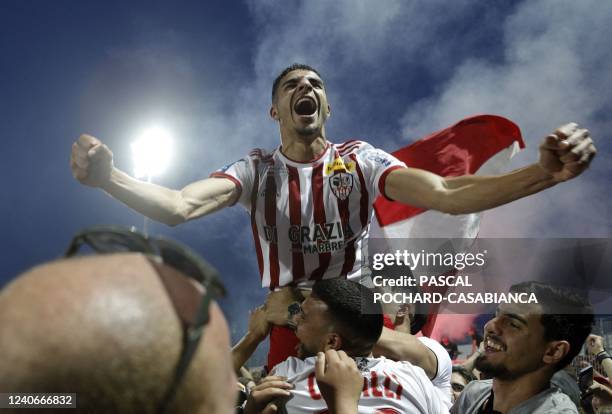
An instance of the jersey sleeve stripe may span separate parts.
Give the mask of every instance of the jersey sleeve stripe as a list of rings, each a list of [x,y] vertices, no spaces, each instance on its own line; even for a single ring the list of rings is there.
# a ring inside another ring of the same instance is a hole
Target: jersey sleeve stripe
[[[303,279],[305,275],[303,252],[301,246],[301,199],[299,173],[296,168],[288,165],[286,165],[288,172],[289,200],[290,226],[297,228],[297,242],[292,243],[292,265],[293,281],[297,281]]]
[[[326,219],[324,203],[323,186],[323,164],[319,164],[313,169],[312,178],[312,188],[314,209],[313,213],[315,224],[316,225],[324,226]],[[322,278],[328,268],[331,258],[331,253],[328,252],[318,253],[319,259],[319,266],[311,274],[310,279],[317,280]]]
[[[386,170],[384,171],[380,177],[378,184],[379,191],[381,196],[390,201],[395,201],[387,197],[387,196],[384,191],[385,187],[385,182],[388,175],[390,173],[395,170],[400,169],[405,167],[395,165],[390,167]]]
[[[255,158],[254,163],[254,182],[251,195],[251,224],[257,257],[259,271],[261,279],[263,276],[263,255],[257,227],[256,216],[257,205],[257,201],[259,190],[259,179],[258,168],[259,160]]]
[[[220,172],[214,172],[208,177],[213,178],[223,178],[231,180],[236,186],[238,192],[237,196],[231,205],[232,205],[236,204],[238,200],[239,200],[242,193],[242,185],[239,180],[232,176],[228,174]]]
[[[355,144],[361,144],[362,142],[363,141],[353,140],[349,140],[335,147],[340,151],[342,150],[348,146],[351,146]]]
[[[362,142],[357,142],[357,143],[353,145],[340,150],[340,155],[343,156],[347,154],[360,147],[361,143]]]

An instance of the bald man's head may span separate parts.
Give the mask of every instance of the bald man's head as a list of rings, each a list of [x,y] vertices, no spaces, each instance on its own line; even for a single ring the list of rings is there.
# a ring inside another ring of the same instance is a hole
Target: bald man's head
[[[0,391],[5,392],[64,392],[77,393],[77,407],[92,412],[155,412],[171,381],[182,346],[182,327],[177,313],[194,314],[198,289],[189,279],[168,266],[155,264],[139,253],[118,254],[76,258],[49,263],[35,268],[17,278],[0,293]],[[226,322],[218,306],[213,302],[209,307],[210,319],[188,371],[170,407],[173,412],[230,413],[233,409],[235,381],[231,363],[229,336]],[[166,290],[171,289],[178,299],[176,310]]]

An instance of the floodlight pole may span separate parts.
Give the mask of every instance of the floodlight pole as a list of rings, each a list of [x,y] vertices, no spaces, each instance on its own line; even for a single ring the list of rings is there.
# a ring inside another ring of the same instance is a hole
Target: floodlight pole
[[[148,231],[149,223],[150,219],[145,215],[144,214],[143,229],[143,233],[146,238],[148,235]],[[152,178],[149,172],[147,175],[147,181],[150,185],[152,182]]]

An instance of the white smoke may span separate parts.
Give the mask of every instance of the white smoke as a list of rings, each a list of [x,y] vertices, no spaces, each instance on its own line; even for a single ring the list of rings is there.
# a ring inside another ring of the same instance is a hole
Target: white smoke
[[[328,91],[334,110],[333,131],[346,131],[350,134],[371,134],[376,145],[391,150],[404,143],[406,137],[419,137],[449,125],[464,117],[478,113],[496,113],[512,119],[521,127],[528,147],[515,166],[536,161],[539,140],[561,124],[573,121],[590,128],[601,152],[591,170],[575,181],[558,186],[543,193],[487,213],[481,235],[522,237],[608,235],[612,227],[608,211],[609,200],[605,186],[611,171],[604,159],[610,149],[605,140],[611,121],[612,98],[608,92],[612,83],[612,50],[607,43],[612,36],[612,3],[593,0],[580,2],[544,0],[523,2],[514,9],[497,10],[492,6],[483,8],[476,2],[389,2],[346,1],[313,1],[280,5],[272,1],[253,1],[249,4],[259,28],[260,37],[255,62],[257,78],[266,80],[292,61],[310,62],[324,73],[324,78],[336,88]],[[413,95],[406,86],[420,70],[427,72],[434,85]],[[403,112],[389,124],[387,114],[379,109],[389,102]],[[488,36],[498,43],[484,52]],[[409,91],[401,96],[394,88]]]
[[[172,170],[176,176],[163,178],[176,186],[208,175],[211,171],[244,156],[252,147],[274,148],[279,142],[277,125],[267,115],[273,78],[285,67],[296,61],[315,66],[323,75],[333,111],[327,132],[334,141],[361,137],[390,152],[420,136],[445,127],[474,113],[495,113],[512,119],[521,127],[529,148],[516,160],[516,167],[536,160],[538,140],[563,122],[576,121],[590,128],[601,151],[591,170],[578,179],[485,214],[481,236],[515,237],[594,236],[612,233],[608,191],[611,169],[606,159],[611,147],[605,141],[612,123],[609,116],[612,111],[612,49],[609,44],[612,34],[612,1],[528,0],[521,3],[435,0],[423,1],[312,0],[301,2],[246,0],[257,34],[250,60],[241,62],[243,69],[236,74],[211,72],[209,67],[192,59],[194,53],[208,54],[200,61],[224,59],[223,50],[234,46],[222,43],[217,51],[185,50],[180,33],[168,33],[142,46],[129,45],[110,51],[104,66],[100,67],[83,99],[83,108],[113,108],[106,116],[86,112],[80,115],[86,120],[97,121],[103,134],[112,135],[110,125],[127,124],[132,131],[138,120],[164,112],[180,138],[178,155],[183,161]],[[238,208],[209,217],[172,232],[196,237],[199,233],[252,258],[243,278],[256,279],[257,272],[246,216]],[[117,100],[104,99],[107,86],[126,72],[132,77],[117,87],[126,89]],[[129,139],[127,131],[116,138],[115,146]],[[130,160],[117,160],[126,167]],[[135,113],[145,114],[135,121]]]

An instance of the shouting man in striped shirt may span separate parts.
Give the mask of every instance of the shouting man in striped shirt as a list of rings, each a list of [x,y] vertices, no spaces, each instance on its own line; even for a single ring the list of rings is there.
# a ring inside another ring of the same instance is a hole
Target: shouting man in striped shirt
[[[588,131],[573,123],[561,126],[543,140],[538,163],[498,176],[468,176],[445,178],[429,172],[409,167],[389,154],[361,141],[349,141],[337,145],[326,139],[325,124],[331,112],[323,81],[316,70],[306,65],[294,64],[283,71],[274,81],[270,114],[280,127],[280,146],[271,151],[255,149],[243,158],[211,174],[210,178],[190,184],[178,191],[134,179],[113,166],[113,155],[109,148],[92,135],[81,135],[72,148],[71,165],[73,176],[83,184],[99,188],[142,214],[171,226],[203,216],[236,203],[241,204],[250,214],[262,286],[273,291],[285,286],[309,287],[315,280],[338,277],[357,278],[360,274],[362,257],[361,248],[368,231],[374,200],[380,195],[402,203],[452,214],[472,213],[495,207],[534,193],[579,175],[588,167],[596,151]]]

